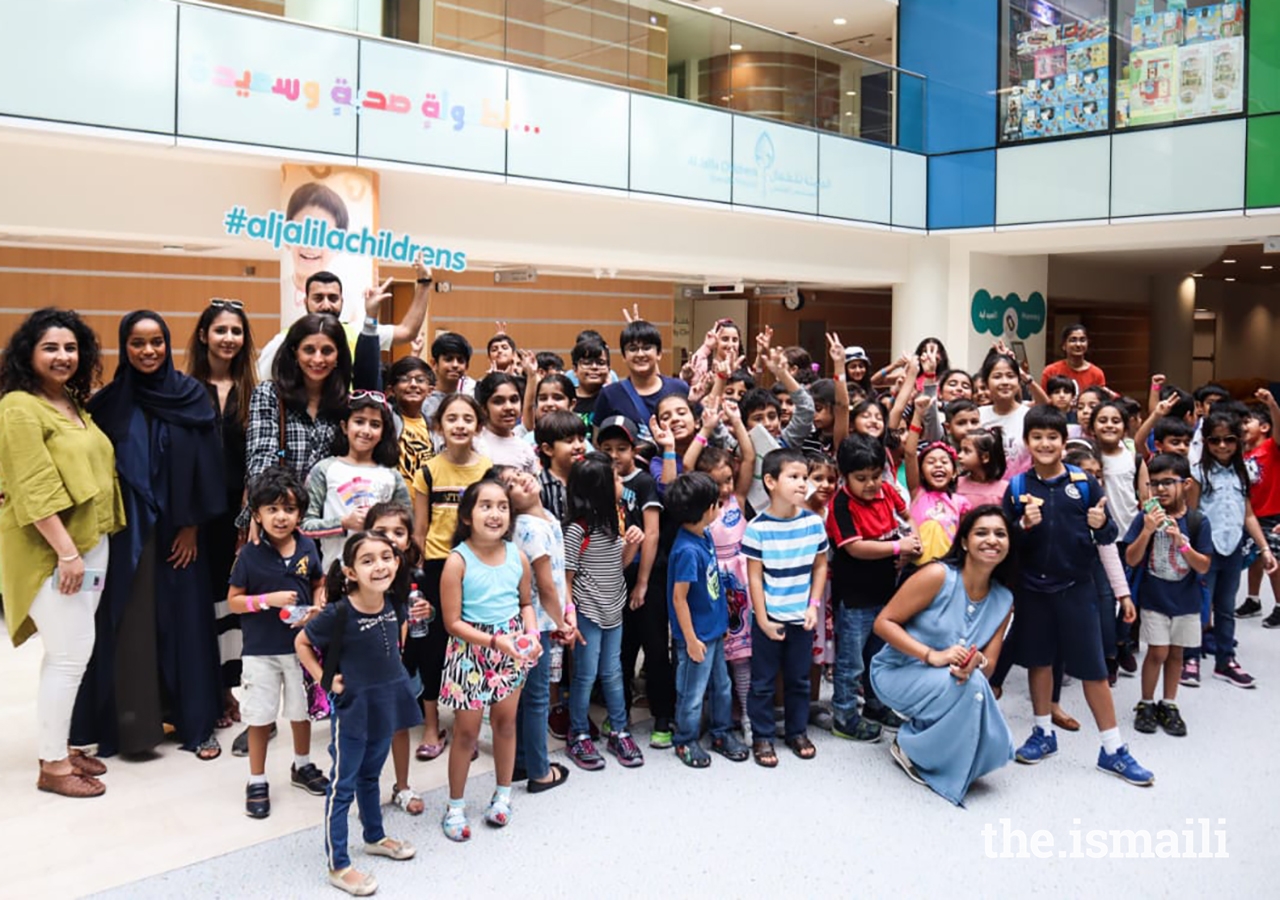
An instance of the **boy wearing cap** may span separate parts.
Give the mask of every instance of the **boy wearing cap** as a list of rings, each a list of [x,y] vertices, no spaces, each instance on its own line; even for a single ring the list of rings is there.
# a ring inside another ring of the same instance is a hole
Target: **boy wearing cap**
[[[635,524],[644,531],[645,537],[636,561],[624,571],[630,599],[623,618],[622,656],[625,700],[629,710],[632,703],[632,680],[640,648],[644,646],[646,660],[663,659],[668,663],[655,665],[651,662],[646,665],[651,708],[656,721],[654,730],[661,745],[660,732],[670,732],[669,720],[674,717],[674,671],[670,672],[670,711],[664,707],[663,670],[670,670],[667,628],[665,558],[659,566],[659,537],[662,506],[654,477],[636,463],[635,448],[638,432],[635,422],[623,415],[614,415],[598,422],[595,446],[610,457],[624,484],[622,503],[627,528]],[[653,602],[647,602],[653,584]]]

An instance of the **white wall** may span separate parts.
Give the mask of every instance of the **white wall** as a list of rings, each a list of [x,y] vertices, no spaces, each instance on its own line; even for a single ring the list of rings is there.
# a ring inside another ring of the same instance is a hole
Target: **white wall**
[[[1280,288],[1236,284],[1198,279],[1195,306],[1213,311],[1218,315],[1215,377],[1221,379],[1261,377],[1280,382],[1280,359],[1275,351],[1280,342]]]

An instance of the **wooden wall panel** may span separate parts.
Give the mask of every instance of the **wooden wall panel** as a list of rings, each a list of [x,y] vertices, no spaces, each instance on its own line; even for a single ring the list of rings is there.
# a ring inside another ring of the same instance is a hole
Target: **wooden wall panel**
[[[1048,302],[1048,360],[1061,359],[1059,343],[1061,329],[1069,324],[1082,323],[1088,329],[1090,340],[1088,359],[1104,370],[1110,388],[1145,403],[1150,380],[1150,311],[1147,305],[1083,304],[1067,299],[1050,298]]]
[[[796,345],[800,338],[800,322],[811,322],[815,331],[820,325],[823,332],[832,331],[838,333],[845,346],[861,345],[870,356],[872,366],[879,368],[891,360],[890,342],[892,311],[892,295],[888,292],[829,291],[802,290],[806,305],[796,313],[787,310],[778,298],[752,299],[749,303],[749,318],[750,342],[764,325],[771,325],[774,330],[773,343],[778,346]],[[815,361],[821,361],[823,376],[830,375],[824,338],[823,345],[806,346]]]

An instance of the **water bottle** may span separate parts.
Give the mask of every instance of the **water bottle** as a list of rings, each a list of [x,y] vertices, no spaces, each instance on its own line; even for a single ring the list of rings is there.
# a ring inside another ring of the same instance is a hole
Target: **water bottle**
[[[302,605],[289,605],[279,609],[279,616],[281,621],[288,625],[292,626],[298,623],[308,614],[310,607]]]
[[[408,633],[411,638],[423,638],[429,634],[431,620],[434,616],[434,607],[426,617],[419,619],[410,617]],[[410,609],[420,600],[425,599],[423,594],[415,582],[411,587],[408,597],[408,602]]]
[[[564,647],[557,643],[553,643],[549,651],[550,657],[550,684],[559,684],[563,673],[563,661]]]

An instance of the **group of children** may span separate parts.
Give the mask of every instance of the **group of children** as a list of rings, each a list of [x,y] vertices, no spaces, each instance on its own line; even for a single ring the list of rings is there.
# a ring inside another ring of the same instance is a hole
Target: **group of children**
[[[775,736],[800,760],[814,758],[811,724],[853,741],[872,743],[904,722],[878,699],[866,673],[881,643],[872,626],[905,577],[947,553],[962,517],[973,507],[1002,504],[1020,561],[1014,623],[992,687],[1015,661],[1028,669],[1035,724],[1016,760],[1035,764],[1057,752],[1057,728],[1080,728],[1057,704],[1063,674],[1079,679],[1102,738],[1098,767],[1137,785],[1154,782],[1121,738],[1110,689],[1118,673],[1134,674],[1139,639],[1147,644],[1134,730],[1187,733],[1175,699],[1179,684],[1197,683],[1200,653],[1214,653],[1214,676],[1242,688],[1254,685],[1234,656],[1234,618],[1261,612],[1254,583],[1244,607],[1233,609],[1241,571],[1255,554],[1259,572],[1275,573],[1280,511],[1280,467],[1269,427],[1280,411],[1266,390],[1247,408],[1210,384],[1192,396],[1154,378],[1150,413],[1101,387],[1078,325],[1063,336],[1068,358],[1040,384],[998,343],[975,376],[954,368],[936,338],[873,374],[866,352],[827,335],[833,377],[820,379],[803,349],[772,347],[768,330],[757,338],[755,365],[745,368],[741,328],[722,319],[677,379],[662,375],[659,329],[635,315],[619,336],[628,377],[613,376],[611,349],[596,331],[580,334],[567,371],[555,354],[522,352],[504,331],[489,341],[490,372],[477,383],[466,378],[472,348],[459,334],[443,334],[431,346],[432,367],[416,357],[398,361],[387,376],[388,393],[354,392],[334,455],[314,468],[305,487],[277,468],[253,480],[248,499],[261,537],[242,551],[231,579],[231,607],[242,614],[251,771],[245,810],[256,818],[270,813],[264,755],[280,702],[294,729],[293,784],[325,797],[330,883],[354,895],[371,893],[377,882],[350,866],[345,822],[352,801],[359,803],[366,852],[406,860],[414,849],[383,832],[377,776],[389,752],[395,759],[394,803],[412,815],[424,808],[409,784],[410,728],[425,727],[417,759],[435,760],[450,743],[438,707],[454,712],[443,833],[456,842],[472,837],[462,793],[484,719],[492,727],[496,788],[482,818],[494,827],[511,821],[513,781],[538,794],[564,783],[570,770],[548,758],[548,734],[565,739],[568,761],[588,772],[607,767],[596,741],[624,768],[644,765],[644,754],[630,730],[639,653],[653,726],[648,745],[704,769],[713,757],[778,766]],[[310,763],[306,693],[297,659],[332,700],[332,783]],[[815,702],[826,673],[834,684],[830,711]],[[596,685],[607,716],[598,724],[588,716]]]

